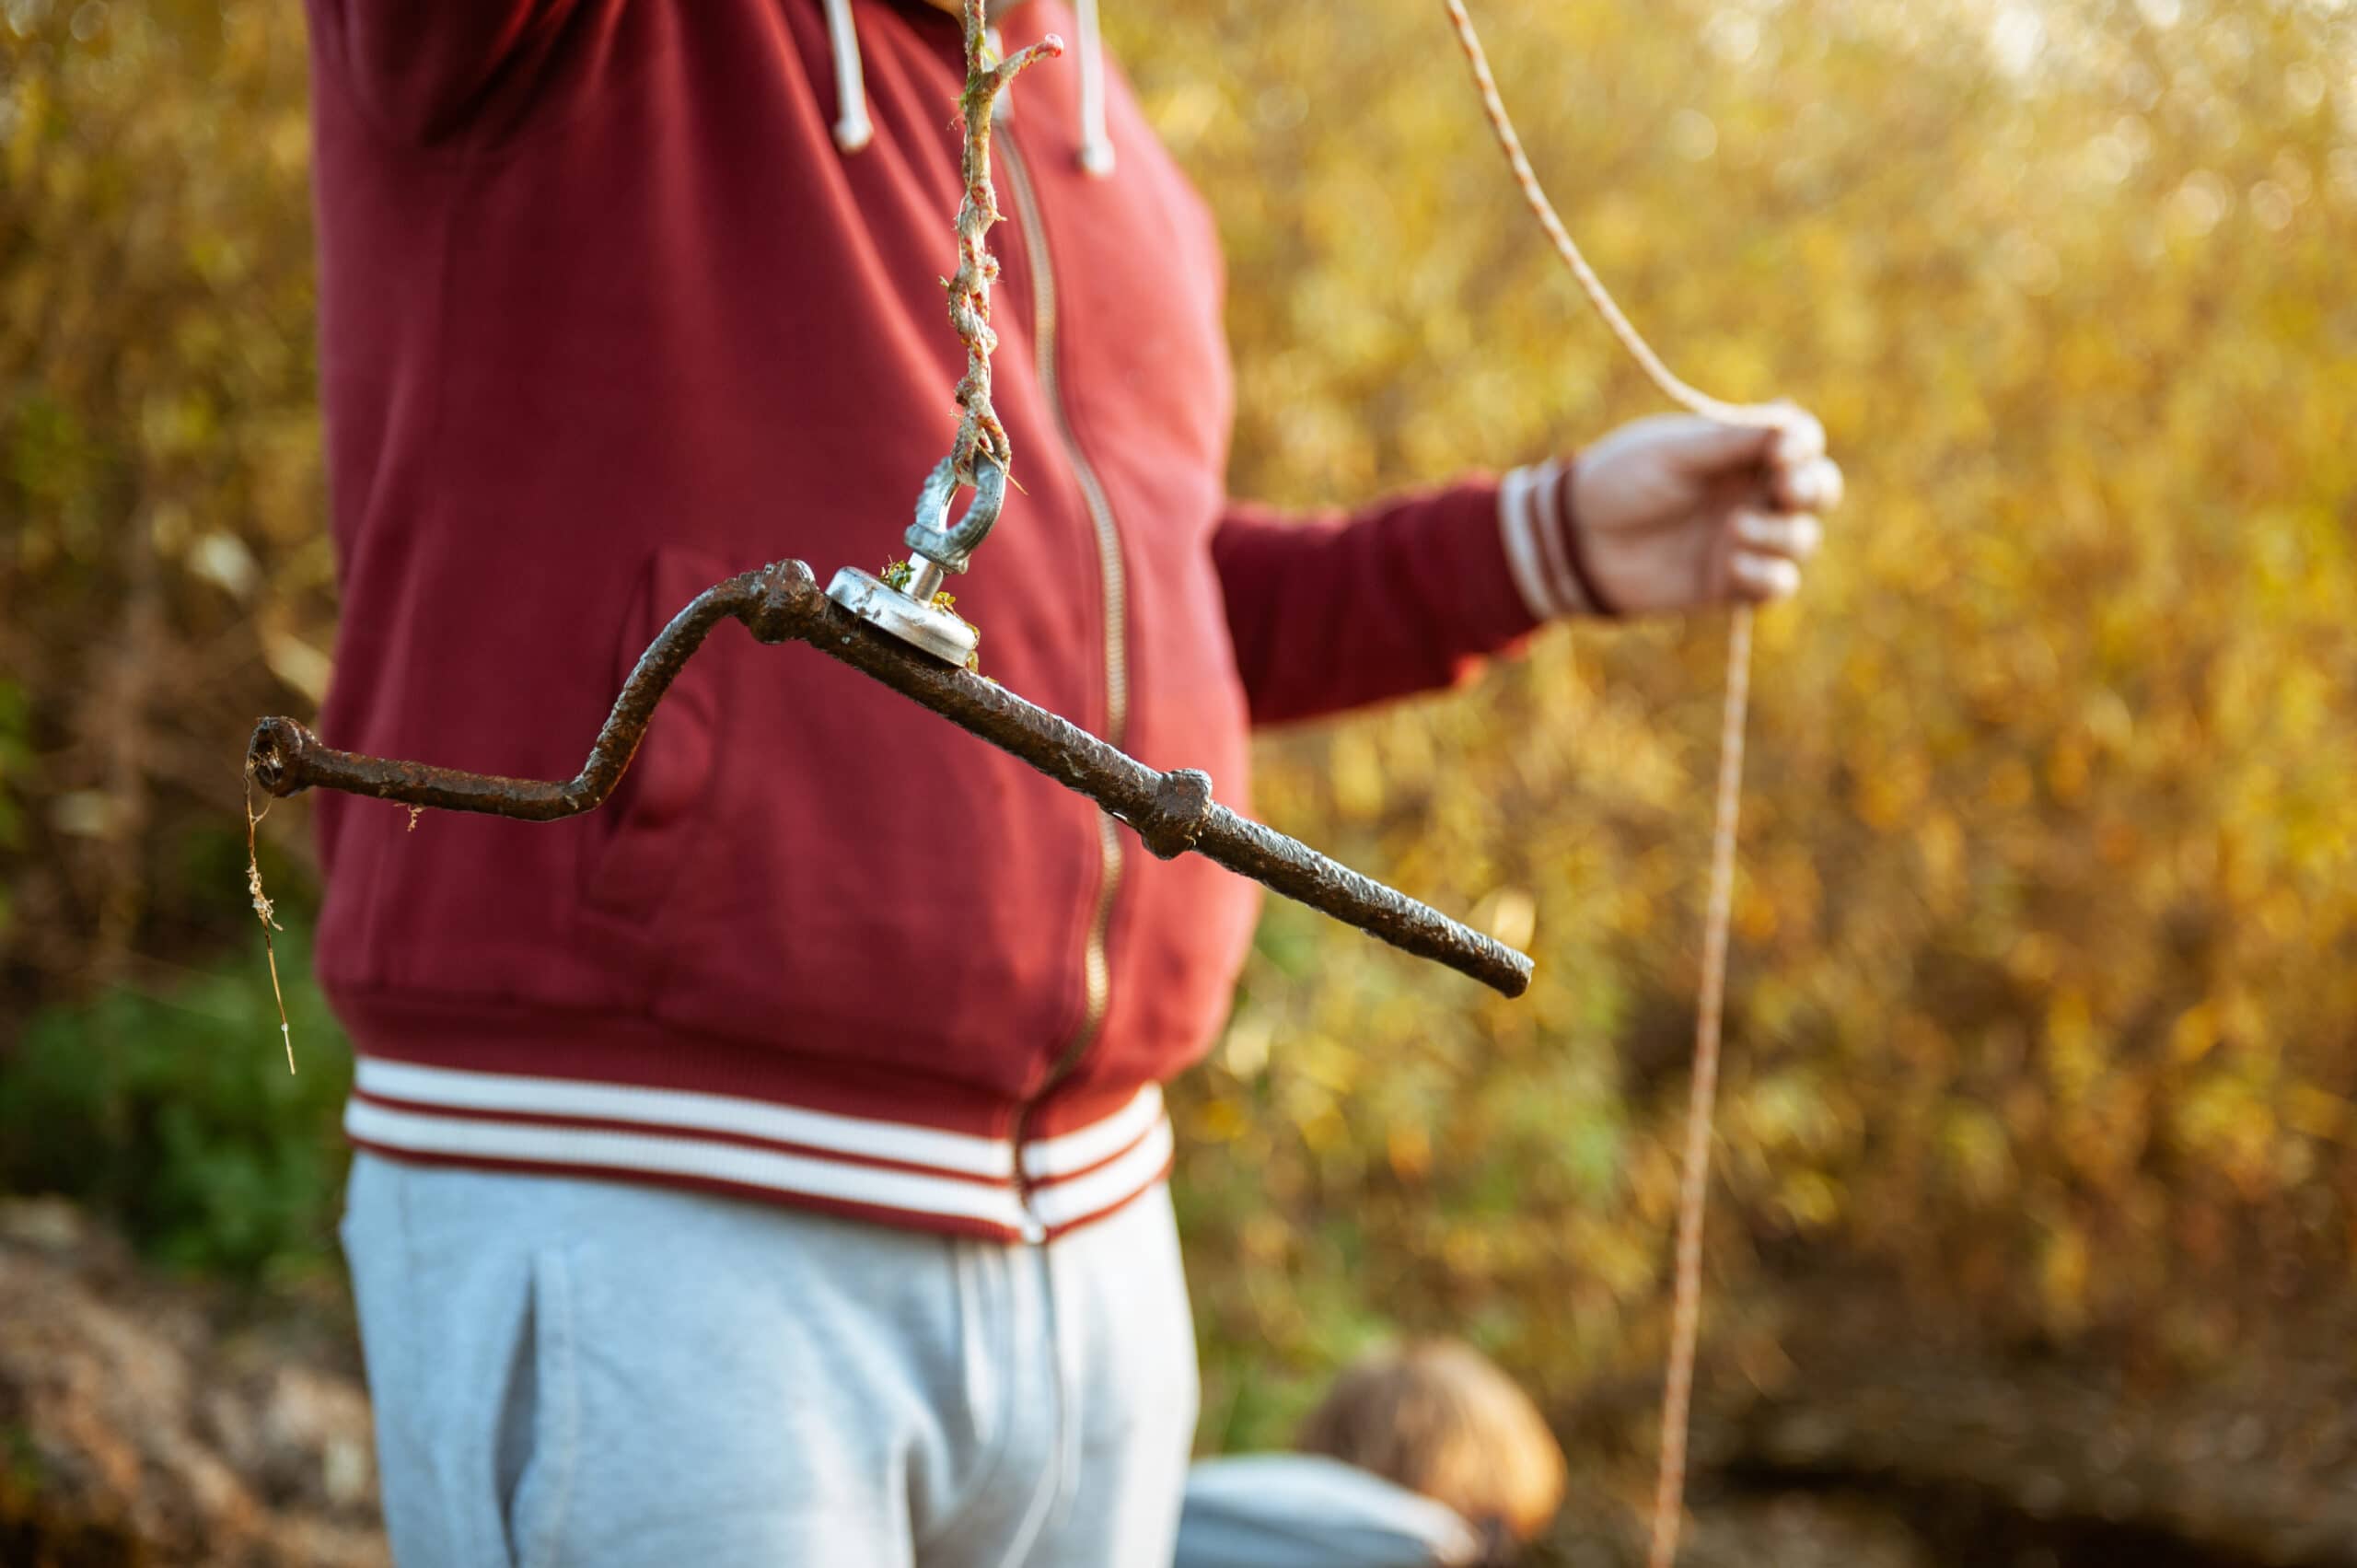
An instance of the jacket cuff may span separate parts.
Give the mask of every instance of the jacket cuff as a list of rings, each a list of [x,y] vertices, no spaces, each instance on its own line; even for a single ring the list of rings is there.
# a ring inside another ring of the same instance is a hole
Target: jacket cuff
[[[1610,617],[1618,613],[1597,589],[1583,554],[1572,503],[1573,459],[1563,458],[1515,469],[1503,477],[1498,493],[1498,520],[1506,556],[1516,587],[1532,617],[1540,622],[1575,616]]]

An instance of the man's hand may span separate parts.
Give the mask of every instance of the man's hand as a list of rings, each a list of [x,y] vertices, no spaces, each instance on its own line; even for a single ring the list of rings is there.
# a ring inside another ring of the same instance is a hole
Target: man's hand
[[[1825,435],[1818,421],[1795,407],[1771,427],[1732,427],[1686,413],[1649,417],[1620,427],[1580,455],[1570,480],[1575,546],[1604,607],[1621,615],[1679,610],[1734,602],[1762,603],[1786,598],[1799,590],[1803,566],[1821,543],[1820,514],[1839,505],[1843,488],[1842,472],[1825,454]]]

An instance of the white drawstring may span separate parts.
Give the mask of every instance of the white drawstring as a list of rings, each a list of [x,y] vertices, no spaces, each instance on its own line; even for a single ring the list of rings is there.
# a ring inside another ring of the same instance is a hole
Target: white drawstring
[[[1081,134],[1079,163],[1086,172],[1100,179],[1113,173],[1116,158],[1108,128],[1103,52],[1097,0],[1076,0],[1079,43],[1078,52]],[[856,153],[873,140],[874,127],[867,112],[858,39],[849,0],[824,0],[839,99],[839,116],[833,128],[834,138],[843,153]],[[998,118],[1004,120],[1011,110],[1011,94],[1000,95]]]
[[[1115,168],[1114,151],[1108,134],[1103,52],[1099,27],[1097,0],[1077,0],[1079,51],[1081,138],[1079,160],[1084,171],[1097,178],[1109,176]]]
[[[866,145],[873,138],[873,125],[867,114],[858,42],[849,0],[824,0],[839,97],[839,116],[833,129],[834,139],[844,153],[854,153]]]

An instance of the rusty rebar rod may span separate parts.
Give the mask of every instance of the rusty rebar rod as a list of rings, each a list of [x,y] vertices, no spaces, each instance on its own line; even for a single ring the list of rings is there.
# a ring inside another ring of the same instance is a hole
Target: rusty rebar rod
[[[1165,860],[1190,851],[1419,957],[1434,959],[1512,998],[1527,990],[1533,967],[1528,957],[1213,800],[1209,776],[1193,770],[1159,771],[991,681],[938,661],[871,627],[825,597],[807,565],[790,559],[726,580],[700,594],[658,633],[628,677],[579,774],[564,782],[507,778],[337,750],[290,717],[260,720],[250,743],[246,767],[256,784],[275,797],[319,786],[413,806],[546,821],[579,815],[602,804],[630,764],[654,710],[679,670],[715,626],[733,618],[764,644],[803,641],[873,678],[1091,799],[1137,830],[1150,851]]]

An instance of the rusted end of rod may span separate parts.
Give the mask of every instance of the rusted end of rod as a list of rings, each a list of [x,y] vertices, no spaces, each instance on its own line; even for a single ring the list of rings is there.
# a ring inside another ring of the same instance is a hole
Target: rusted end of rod
[[[318,739],[308,728],[291,718],[280,716],[260,719],[250,740],[246,767],[247,775],[273,797],[290,796],[306,787],[306,755],[319,748]]]
[[[719,621],[738,619],[761,642],[806,641],[1086,796],[1138,830],[1150,851],[1164,859],[1194,852],[1415,955],[1434,959],[1511,997],[1527,990],[1533,968],[1529,958],[1213,801],[1210,778],[1196,770],[1157,771],[993,682],[929,657],[870,626],[827,598],[805,563],[785,561],[724,581],[698,597],[660,633],[633,669],[580,773],[567,781],[518,780],[335,750],[290,718],[263,718],[250,742],[247,769],[256,784],[274,796],[322,786],[411,805],[545,821],[576,815],[602,804],[633,759],[652,713],[679,669]]]

